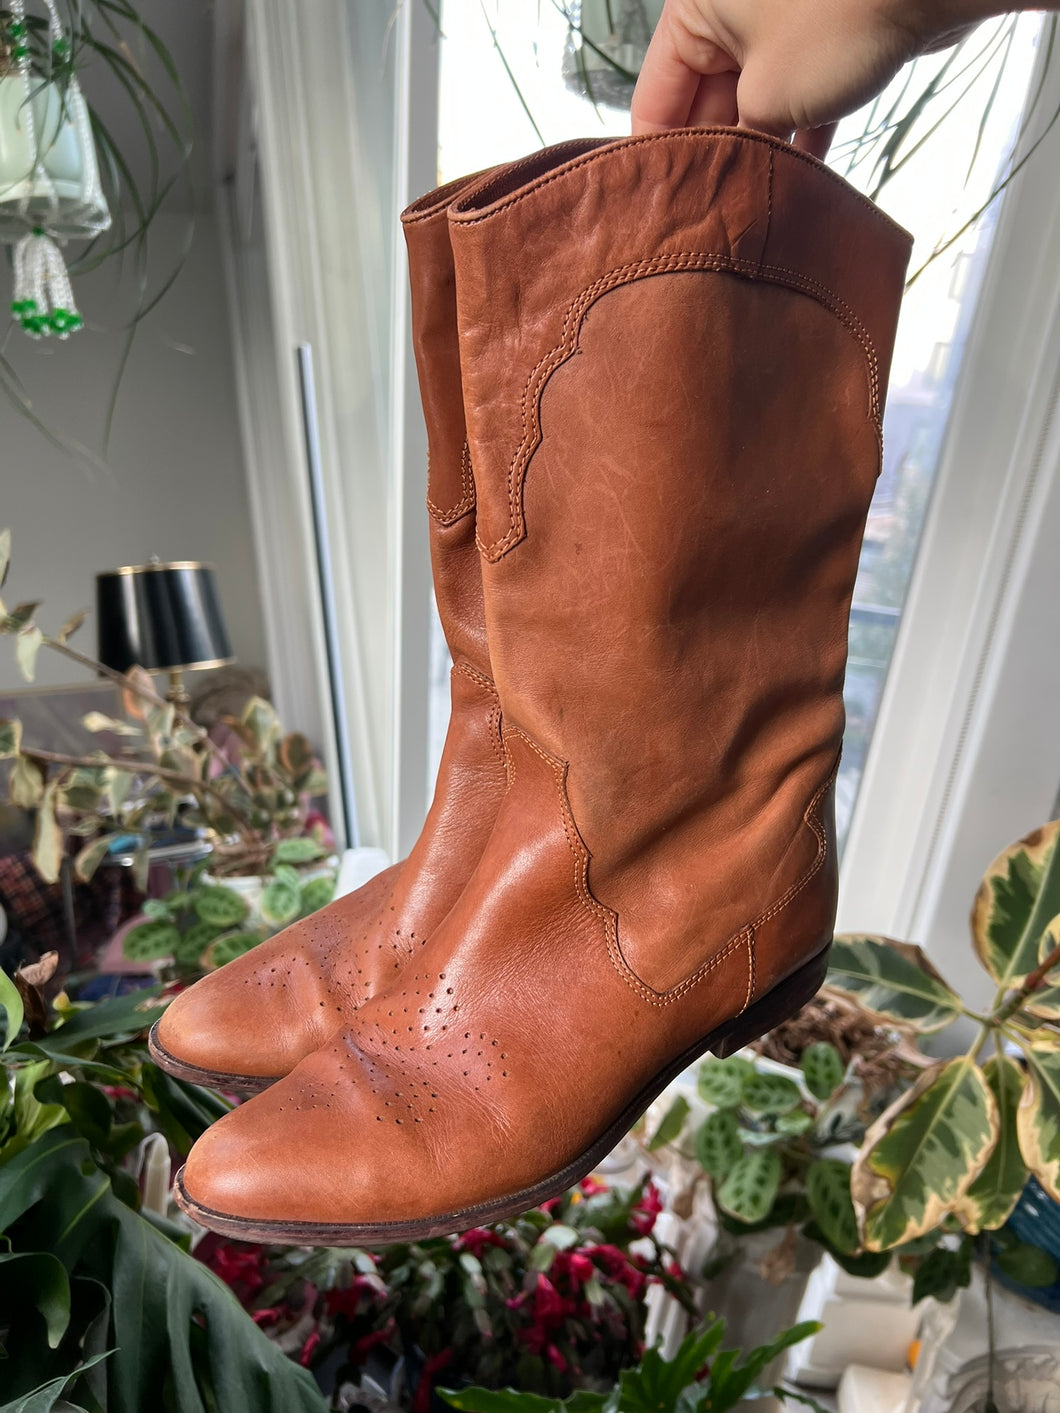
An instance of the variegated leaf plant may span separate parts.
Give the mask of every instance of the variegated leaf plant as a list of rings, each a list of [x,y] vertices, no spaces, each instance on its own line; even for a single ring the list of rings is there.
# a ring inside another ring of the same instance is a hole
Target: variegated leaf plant
[[[33,682],[39,651],[50,650],[98,677],[109,678],[119,690],[123,715],[114,718],[96,710],[82,717],[83,728],[112,745],[78,756],[45,750],[26,741],[19,719],[0,719],[0,761],[8,761],[8,791],[13,804],[35,811],[34,862],[45,881],[57,881],[68,835],[85,839],[74,864],[78,878],[89,879],[115,841],[131,835],[141,841],[134,858],[137,881],[144,886],[148,864],[147,833],[153,821],[173,822],[180,809],[182,822],[207,828],[215,839],[214,873],[268,873],[278,844],[304,835],[307,798],[324,793],[328,785],[307,739],[299,733],[285,734],[270,702],[252,697],[239,718],[225,721],[241,742],[239,753],[224,752],[200,725],[157,693],[147,672],[135,666],[122,675],[73,648],[69,640],[85,620],[85,612],[74,614],[53,636],[44,632],[36,620],[39,602],[26,602],[9,609],[0,601],[0,634],[13,638],[16,659],[23,678]],[[0,589],[6,578],[10,560],[10,531],[0,531]],[[322,851],[310,840],[304,841],[317,855]]]
[[[1060,1202],[1060,894],[1060,820],[1047,824],[1003,851],[987,869],[974,902],[970,924],[975,954],[998,987],[992,1007],[984,1015],[969,1010],[917,947],[876,936],[848,935],[836,937],[828,979],[830,986],[849,995],[882,1023],[921,1034],[938,1032],[962,1017],[977,1023],[979,1033],[965,1055],[936,1063],[884,1111],[867,1132],[852,1171],[851,1188],[864,1249],[882,1252],[955,1222],[968,1234],[1000,1228],[1011,1214],[1030,1173]]]

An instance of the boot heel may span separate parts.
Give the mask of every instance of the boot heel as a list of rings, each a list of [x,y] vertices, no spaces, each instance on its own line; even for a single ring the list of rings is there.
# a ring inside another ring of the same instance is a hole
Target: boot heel
[[[830,948],[830,944],[809,962],[751,1006],[727,1026],[722,1036],[709,1048],[717,1057],[725,1058],[757,1039],[774,1027],[790,1017],[813,998],[825,980]]]

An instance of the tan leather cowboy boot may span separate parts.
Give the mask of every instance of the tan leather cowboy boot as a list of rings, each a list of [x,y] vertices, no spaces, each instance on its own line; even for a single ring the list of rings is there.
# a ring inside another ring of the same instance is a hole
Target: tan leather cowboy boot
[[[880,463],[881,409],[910,239],[830,170],[778,141],[726,128],[626,139],[557,166],[548,152],[515,180],[501,175],[465,193],[451,210],[465,404],[478,497],[477,515],[491,660],[503,710],[508,789],[487,847],[461,898],[397,983],[281,1083],[223,1118],[197,1142],[177,1183],[180,1204],[207,1227],[250,1240],[362,1245],[423,1237],[504,1218],[558,1193],[594,1167],[666,1083],[708,1049],[724,1055],[777,1023],[813,995],[824,974],[837,897],[832,788],[841,740],[848,615],[863,527]]]
[[[504,778],[499,730],[499,704],[491,677],[483,611],[480,565],[474,541],[475,491],[468,452],[461,391],[452,257],[445,214],[447,205],[467,183],[466,179],[433,192],[408,208],[401,218],[408,247],[412,300],[412,329],[429,444],[428,500],[431,556],[437,606],[454,664],[451,676],[452,712],[432,805],[423,830],[407,860],[198,982],[175,999],[151,1032],[151,1055],[165,1071],[193,1082],[247,1090],[264,1089],[327,1040],[375,990],[392,982],[457,899],[485,845],[503,794]]]

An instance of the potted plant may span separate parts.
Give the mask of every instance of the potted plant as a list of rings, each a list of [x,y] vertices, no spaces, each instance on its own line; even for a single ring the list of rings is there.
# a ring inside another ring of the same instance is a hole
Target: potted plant
[[[549,1399],[510,1390],[499,1393],[479,1388],[444,1393],[444,1400],[449,1406],[472,1413],[724,1413],[748,1400],[761,1398],[765,1391],[755,1385],[762,1372],[786,1350],[814,1332],[814,1324],[797,1325],[742,1356],[738,1349],[722,1349],[726,1326],[720,1318],[690,1333],[671,1359],[666,1359],[655,1349],[647,1351],[638,1365],[623,1372],[612,1390],[599,1393],[578,1392],[566,1399]],[[783,1402],[791,1401],[823,1412],[811,1397],[779,1386],[767,1391]]]
[[[11,979],[0,971],[0,1060],[4,1081],[0,1096],[0,1269],[0,1341],[5,1407],[139,1413],[150,1407],[197,1413],[205,1406],[259,1413],[323,1413],[325,1406],[310,1377],[270,1342],[216,1277],[189,1253],[189,1232],[143,1204],[135,1158],[148,1135],[160,1135],[182,1155],[197,1135],[229,1106],[218,1096],[166,1076],[146,1056],[145,1030],[160,1013],[149,990],[94,1004],[74,1003],[62,992],[50,1004],[44,994],[56,961],[53,954]]]
[[[198,1252],[236,1291],[257,1323],[331,1385],[342,1407],[367,1401],[371,1389],[389,1405],[421,1413],[440,1407],[434,1392],[438,1385],[484,1384],[496,1389],[509,1382],[534,1395],[564,1396],[575,1389],[606,1389],[641,1355],[646,1332],[646,1292],[655,1287],[669,1291],[691,1311],[691,1297],[669,1251],[653,1236],[658,1199],[647,1182],[625,1192],[587,1179],[574,1191],[513,1221],[446,1237],[369,1252],[265,1248],[207,1238]]]
[[[152,227],[173,190],[183,190],[183,209],[193,208],[191,164],[193,126],[190,106],[174,59],[157,31],[147,24],[133,0],[35,0],[10,0],[0,8],[0,240],[14,245],[12,312],[27,335],[65,338],[83,326],[69,278],[114,258],[134,257],[118,289],[127,297],[117,319],[124,338],[103,435],[107,445],[121,379],[140,320],[158,303],[180,273],[195,228],[189,216],[183,249],[160,268],[151,243]],[[13,374],[0,382],[17,409],[54,442],[82,457],[96,459],[43,424]],[[72,242],[77,249],[68,261],[63,251]]]
[[[1053,821],[1004,850],[987,869],[976,895],[971,916],[973,950],[997,988],[993,1004],[983,1012],[973,1011],[931,965],[919,948],[880,937],[854,935],[837,938],[829,971],[829,984],[853,997],[883,1021],[921,1035],[936,1035],[963,1020],[975,1026],[973,1042],[955,1057],[936,1060],[870,1125],[852,1169],[851,1190],[864,1249],[881,1252],[921,1239],[948,1221],[969,1237],[1004,1226],[1032,1174],[1053,1202],[1060,1200],[1060,912],[1060,821]]]
[[[291,864],[316,861],[324,851],[306,836],[311,798],[325,791],[327,782],[304,735],[284,732],[270,702],[252,697],[239,718],[226,720],[241,745],[238,753],[219,746],[183,709],[160,697],[147,673],[137,666],[121,674],[73,648],[69,640],[85,621],[86,612],[75,613],[54,636],[46,634],[36,619],[39,601],[6,609],[0,602],[0,634],[12,637],[17,664],[25,680],[33,681],[37,657],[42,648],[60,655],[97,676],[112,680],[120,691],[121,717],[89,712],[81,722],[88,731],[113,744],[79,756],[56,754],[25,742],[18,719],[0,722],[0,759],[10,760],[10,789],[13,802],[38,812],[33,857],[44,879],[56,880],[67,835],[89,839],[77,855],[77,873],[88,879],[116,840],[131,842],[138,881],[145,880],[148,859],[146,829],[154,820],[206,830],[214,842],[213,872],[219,877],[264,874],[274,862]],[[0,531],[0,589],[6,578],[10,556],[10,531]]]

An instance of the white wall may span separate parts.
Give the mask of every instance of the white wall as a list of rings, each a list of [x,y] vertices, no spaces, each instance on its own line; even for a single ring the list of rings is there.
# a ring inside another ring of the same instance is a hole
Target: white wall
[[[200,213],[189,258],[174,287],[140,327],[120,393],[106,472],[91,471],[48,443],[0,394],[0,522],[13,530],[12,573],[3,594],[7,604],[43,597],[42,625],[53,630],[73,611],[94,601],[94,573],[150,558],[206,560],[216,565],[223,612],[240,665],[264,665],[265,640],[245,485],[226,300],[217,227],[213,216]],[[113,325],[114,271],[106,267],[75,282],[77,297],[89,327],[66,342],[31,343],[18,329],[11,330],[3,350],[22,378],[42,421],[97,449],[121,347],[120,335],[93,331],[91,324]],[[154,240],[161,270],[186,237],[186,217],[161,216]],[[81,680],[76,670],[51,654],[41,653],[37,681],[49,685]],[[0,640],[0,692],[21,685],[9,640]],[[91,620],[80,632],[76,645],[95,654],[95,632]],[[7,285],[7,270],[0,263],[0,286]]]

